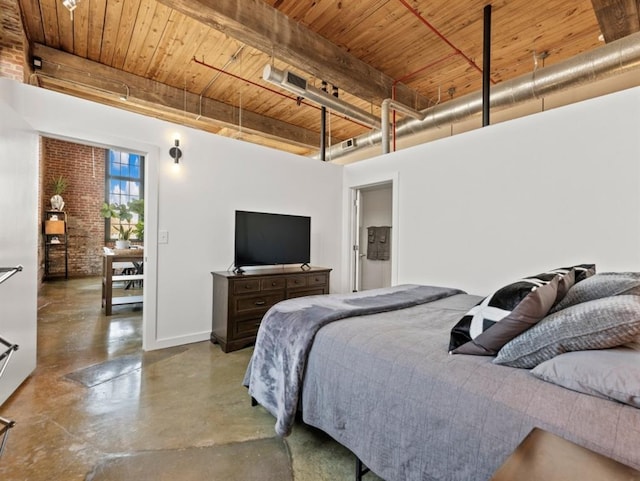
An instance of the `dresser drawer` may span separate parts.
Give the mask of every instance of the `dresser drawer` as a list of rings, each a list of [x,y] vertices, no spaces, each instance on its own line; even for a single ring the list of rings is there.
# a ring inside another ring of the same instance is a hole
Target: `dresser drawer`
[[[260,279],[248,279],[246,280],[238,280],[233,282],[233,294],[239,294],[256,292],[260,291]]]
[[[285,299],[284,291],[283,293],[268,294],[264,295],[239,297],[235,299],[235,314],[240,315],[251,313],[264,313],[273,305]]]
[[[324,288],[320,287],[314,288],[309,288],[298,290],[290,291],[288,298],[294,298],[308,296],[325,294]]]
[[[236,321],[233,326],[233,338],[240,338],[247,337],[256,336],[261,322],[261,318],[253,318],[248,320]]]
[[[318,286],[323,285],[321,286],[327,285],[328,281],[327,275],[325,274],[318,274],[316,275],[312,275],[308,276],[308,280],[307,281],[309,286]]]
[[[291,276],[287,277],[286,282],[287,288],[291,288],[304,287],[307,285],[307,276],[301,275],[299,276]]]
[[[286,280],[282,276],[278,278],[270,278],[261,280],[261,289],[262,291],[282,289],[286,288]]]

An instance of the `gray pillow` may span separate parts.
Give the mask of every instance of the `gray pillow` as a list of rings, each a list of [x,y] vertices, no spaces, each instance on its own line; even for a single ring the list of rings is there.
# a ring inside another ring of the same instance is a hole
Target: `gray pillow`
[[[541,379],[575,391],[607,399],[618,401],[635,407],[640,408],[640,351],[630,345],[622,347],[602,350],[579,351],[566,353],[544,362],[531,371],[533,375]]]
[[[593,349],[602,349],[619,346],[634,341],[640,334],[640,296],[630,295],[621,295],[580,303],[547,316],[538,323],[506,344],[499,352],[493,363],[522,368],[532,368],[545,361],[565,352]]]
[[[554,313],[571,306],[584,302],[612,296],[629,294],[640,295],[640,273],[636,272],[609,272],[597,274],[587,278],[571,287],[564,298],[556,305],[551,309],[550,314]]]

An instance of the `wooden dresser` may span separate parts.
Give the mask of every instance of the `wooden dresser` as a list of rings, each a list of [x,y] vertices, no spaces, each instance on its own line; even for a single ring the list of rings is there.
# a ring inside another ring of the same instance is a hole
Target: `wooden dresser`
[[[269,308],[278,302],[291,298],[329,293],[331,268],[313,267],[303,269],[296,267],[286,267],[283,268],[264,269],[238,274],[229,271],[213,272],[213,307],[211,341],[219,344],[224,352],[231,352],[253,344],[262,318]]]

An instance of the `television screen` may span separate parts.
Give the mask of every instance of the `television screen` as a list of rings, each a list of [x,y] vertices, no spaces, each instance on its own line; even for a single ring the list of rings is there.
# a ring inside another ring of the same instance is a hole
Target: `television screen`
[[[308,264],[310,260],[310,233],[311,217],[301,216],[242,211],[236,211],[235,228],[235,249],[234,262],[236,267],[283,264]]]

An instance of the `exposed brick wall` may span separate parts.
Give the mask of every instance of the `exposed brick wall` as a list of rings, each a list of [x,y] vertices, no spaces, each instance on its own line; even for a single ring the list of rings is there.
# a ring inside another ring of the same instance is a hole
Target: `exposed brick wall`
[[[26,70],[25,65],[25,48],[27,43],[25,38],[19,11],[17,0],[0,0],[0,77],[7,77],[23,82]]]
[[[43,144],[44,167],[43,172],[43,210],[51,210],[50,199],[53,193],[50,186],[51,179],[63,175],[68,181],[67,190],[62,194],[65,204],[64,209],[67,215],[68,228],[68,268],[70,277],[100,275],[102,271],[102,257],[104,242],[104,219],[100,215],[100,209],[104,201],[105,149],[78,144],[44,137]],[[64,273],[64,261],[60,259],[51,264],[57,274]],[[64,249],[56,247],[50,251],[60,256]]]

